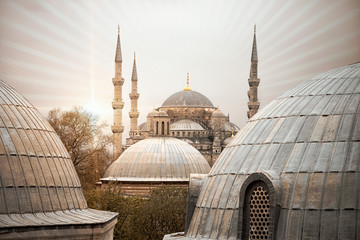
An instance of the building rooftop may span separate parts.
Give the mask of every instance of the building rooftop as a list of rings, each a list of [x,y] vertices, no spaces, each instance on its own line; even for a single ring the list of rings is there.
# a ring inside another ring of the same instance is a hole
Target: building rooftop
[[[183,182],[189,181],[190,173],[209,173],[210,167],[203,155],[191,145],[181,140],[169,137],[152,137],[140,141],[133,145],[123,152],[119,158],[114,162],[110,166],[101,180],[104,181],[120,181],[143,182],[167,182],[171,181],[176,182]]]
[[[88,209],[75,168],[69,155],[60,139],[44,117],[18,92],[4,82],[0,80],[0,163],[0,233],[6,233],[20,227],[66,225],[101,224],[114,220],[118,214],[109,212]]]
[[[256,114],[226,147],[211,170],[202,188],[188,231],[182,239],[240,239],[244,236],[255,235],[268,236],[272,239],[303,239],[307,238],[324,239],[355,239],[359,228],[358,214],[360,203],[358,196],[360,189],[360,68],[360,62],[321,74],[289,91],[272,102]],[[256,207],[271,215],[256,219],[251,214]],[[269,223],[265,229],[250,231],[250,225]],[[266,204],[255,202],[257,194],[264,196]]]

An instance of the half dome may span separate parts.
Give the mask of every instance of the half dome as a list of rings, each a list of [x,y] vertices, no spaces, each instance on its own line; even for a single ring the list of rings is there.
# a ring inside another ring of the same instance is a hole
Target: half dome
[[[169,137],[154,137],[145,139],[131,146],[121,154],[119,158],[114,162],[110,166],[101,180],[104,181],[119,181],[142,182],[185,182],[189,181],[190,173],[207,173],[210,171],[210,167],[208,163],[201,153],[189,144],[183,141]]]
[[[198,123],[188,119],[184,119],[171,123],[170,128],[171,131],[204,131],[205,129]]]
[[[214,108],[213,104],[211,102],[207,97],[200,93],[195,91],[187,91],[183,90],[185,91],[180,91],[172,95],[165,100],[161,107],[193,107],[210,108]]]
[[[186,239],[247,239],[252,236],[272,239],[356,239],[360,225],[358,218],[360,202],[359,198],[360,186],[360,62],[321,74],[293,89],[272,102],[256,114],[225,148],[210,172],[202,188],[190,226],[186,234]],[[266,214],[260,218],[255,218],[255,207]],[[255,224],[265,227],[258,231],[254,228],[249,228]],[[264,203],[256,202],[257,195],[265,199]]]

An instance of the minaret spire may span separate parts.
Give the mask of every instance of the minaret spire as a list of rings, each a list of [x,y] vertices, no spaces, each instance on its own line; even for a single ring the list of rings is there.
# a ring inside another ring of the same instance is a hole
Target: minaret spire
[[[133,65],[132,76],[131,80],[132,84],[131,92],[129,96],[131,100],[131,111],[129,112],[130,122],[130,128],[129,135],[131,139],[137,135],[139,113],[137,108],[138,102],[139,94],[137,91],[137,83],[138,79],[137,76],[136,59],[136,55],[134,51],[134,60]]]
[[[122,99],[122,87],[124,80],[122,77],[122,59],[121,55],[120,34],[120,29],[118,25],[118,34],[116,51],[115,60],[115,76],[112,80],[114,87],[114,99],[112,103],[112,106],[114,110],[114,123],[112,127],[113,137],[113,160],[115,160],[119,157],[122,152],[122,135],[124,128],[122,124],[122,110],[124,106],[124,103]]]
[[[248,80],[250,88],[248,92],[249,99],[248,106],[249,110],[247,113],[249,119],[254,115],[256,114],[259,108],[260,104],[258,101],[258,93],[257,89],[259,85],[260,81],[260,80],[257,76],[258,68],[257,70],[258,64],[257,46],[256,43],[256,25],[254,25],[254,33],[252,50],[251,59],[251,63],[250,76]]]
[[[117,45],[116,49],[115,62],[122,62],[121,46],[120,43],[120,28],[118,24],[118,32]]]

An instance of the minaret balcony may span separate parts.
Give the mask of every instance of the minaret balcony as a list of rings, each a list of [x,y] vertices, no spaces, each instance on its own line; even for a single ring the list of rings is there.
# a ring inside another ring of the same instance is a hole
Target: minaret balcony
[[[123,133],[124,129],[124,126],[120,125],[115,125],[111,126],[111,129],[113,133]]]
[[[113,102],[112,100],[112,105],[113,109],[123,109],[124,105],[124,102],[122,101],[118,101],[114,100]]]
[[[250,86],[259,86],[260,80],[261,79],[255,78],[249,78],[248,81]]]
[[[131,100],[137,100],[139,97],[139,93],[130,93],[129,96]]]
[[[139,112],[131,111],[129,113],[129,117],[132,118],[138,118],[139,114]]]
[[[255,109],[253,110],[257,109],[256,110],[259,108],[260,104],[259,102],[248,102],[248,105],[249,109]]]
[[[124,82],[124,79],[122,78],[112,78],[112,81],[114,86],[119,85],[121,85],[122,86]]]

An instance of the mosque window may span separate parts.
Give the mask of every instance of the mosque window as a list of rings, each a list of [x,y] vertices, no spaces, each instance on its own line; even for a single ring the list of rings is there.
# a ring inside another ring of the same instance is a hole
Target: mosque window
[[[163,121],[162,120],[161,131],[161,135],[164,135],[164,131],[165,125]]]
[[[158,130],[159,126],[159,122],[156,122],[156,130],[155,135],[158,135],[159,131]]]
[[[270,211],[270,199],[268,186],[264,182],[260,181],[257,181],[248,186],[245,195],[245,199],[243,211],[244,211],[243,226],[243,234],[242,239],[270,239],[270,224],[271,220]]]
[[[167,122],[167,135],[170,135],[170,129],[169,122]]]

